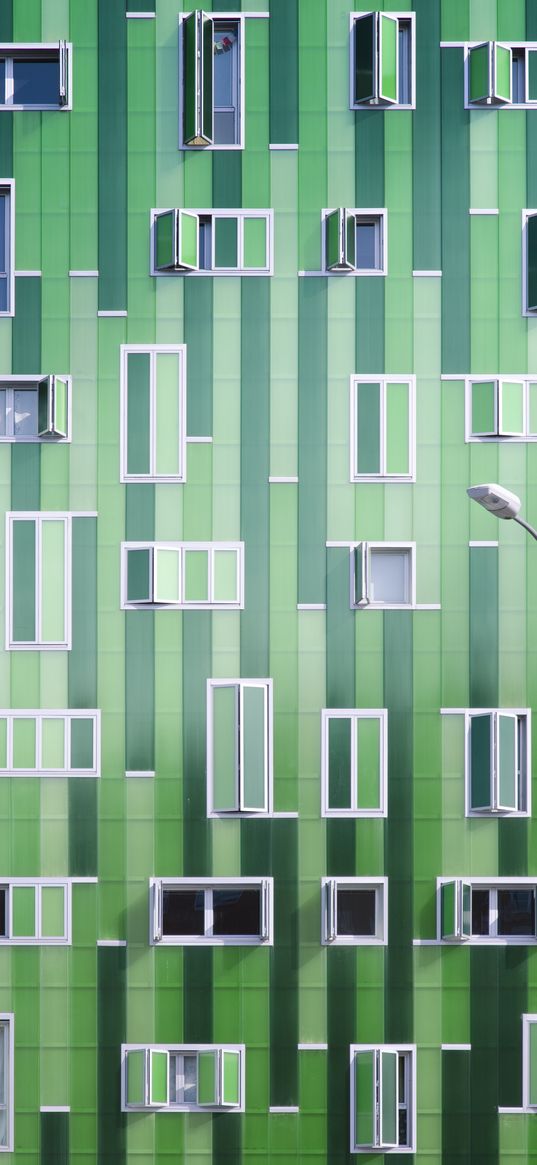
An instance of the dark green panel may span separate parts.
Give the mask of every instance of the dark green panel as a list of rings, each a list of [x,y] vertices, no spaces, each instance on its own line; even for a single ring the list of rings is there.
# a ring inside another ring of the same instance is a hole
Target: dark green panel
[[[326,697],[327,707],[353,708],[355,704],[355,613],[350,609],[349,592],[349,550],[344,548],[330,548],[326,550],[327,574],[326,599],[327,603],[326,622]],[[328,819],[327,823],[328,873],[337,873],[332,864],[338,865],[337,872],[348,873],[355,868],[355,829],[353,821]],[[346,783],[342,776],[342,797],[349,794],[349,762]],[[334,792],[331,781],[331,803],[335,805]]]
[[[149,353],[139,352],[130,352],[127,358],[127,473],[132,474],[148,474],[150,470],[150,358]]]
[[[97,518],[74,518],[72,522],[72,648],[68,655],[68,683],[69,707],[80,708],[95,708],[97,704]]]
[[[16,277],[15,284],[15,313],[12,323],[12,357],[14,374],[35,374],[41,372],[41,277]],[[1,114],[1,123],[6,118],[7,114]]]
[[[151,3],[148,4],[148,0],[125,0],[125,11],[132,12],[142,12],[153,11],[155,6],[151,9]]]
[[[442,75],[442,353],[442,373],[467,373],[470,367],[470,219],[468,213],[470,192],[469,175],[469,112],[464,110],[462,96],[464,91],[463,54],[460,48],[442,49],[441,59]]]
[[[355,112],[355,182],[357,207],[384,207],[384,174],[385,114],[382,110],[368,109]]]
[[[11,447],[11,510],[40,510],[40,486],[41,448],[38,443],[33,444],[13,443]]]
[[[206,815],[206,681],[212,674],[212,630],[210,613],[186,611],[183,615],[183,652],[182,657],[183,679],[183,836],[184,858],[183,875],[188,876],[208,875],[211,871],[211,838],[209,824]]]
[[[240,1165],[242,1158],[242,1128],[243,1122],[235,1117],[230,1119],[226,1113],[214,1113],[213,1117],[212,1134],[212,1160],[211,1165]]]
[[[384,347],[385,333],[384,320],[385,282],[383,278],[369,277],[359,277],[355,281],[356,327],[356,373],[380,373],[384,371]]]
[[[299,551],[298,560],[298,601],[302,603],[321,603],[325,601],[326,581],[326,456],[327,422],[326,380],[327,372],[327,279],[308,278],[299,280],[299,325],[298,348],[299,370],[298,461],[299,467],[298,508]]]
[[[358,1158],[349,1155],[350,1108],[349,1093],[349,1045],[355,1038],[357,1018],[356,951],[352,948],[333,948],[328,952],[327,967],[327,1143],[330,1147],[329,1160],[340,1165],[353,1162]]]
[[[185,1042],[198,1043],[211,1043],[213,1039],[213,952],[210,947],[206,948],[185,947],[183,955],[183,1021]]]
[[[415,270],[441,270],[441,161],[440,98],[441,56],[440,0],[415,0],[416,22],[416,87],[418,98],[413,118],[413,264]]]
[[[473,1165],[492,1165],[499,1160],[499,1125],[497,1107],[502,1102],[498,1094],[500,1049],[499,1014],[500,1005],[499,990],[499,964],[506,956],[501,948],[480,949],[474,946],[470,951],[470,1040],[472,1049],[470,1057],[470,1095],[471,1099],[470,1136],[470,1159]],[[521,1104],[521,1094],[519,1090],[517,1103]],[[521,1017],[519,1013],[517,1021],[521,1027]]]
[[[154,611],[126,611],[125,617],[125,771],[153,771],[155,766],[154,681],[155,657],[154,623],[155,615]]]
[[[241,876],[266,876],[271,869],[272,857],[272,828],[278,828],[278,824],[273,825],[271,821],[262,819],[254,820],[243,819],[241,823]]]
[[[126,68],[127,25],[123,0],[99,0],[98,21],[99,40],[98,59],[98,94],[99,98],[98,129],[99,268],[99,310],[125,310],[127,306],[127,174]]]
[[[241,675],[266,677],[269,673],[269,436],[270,429],[269,408],[270,360],[269,346],[270,296],[269,279],[242,279],[241,382],[241,537],[245,543],[245,608],[241,615]]]
[[[528,867],[528,849],[529,821],[523,818],[519,819],[500,818],[498,822],[498,871],[500,875],[511,876],[526,876],[533,872]]]
[[[475,707],[485,706],[498,707],[499,662],[498,655],[499,636],[498,623],[498,548],[473,546],[469,548],[470,566],[469,639],[470,706]]]
[[[531,208],[537,206],[537,123],[532,110],[526,112],[526,155],[527,207]],[[526,40],[531,41],[537,40],[537,7],[534,0],[526,0]]]
[[[126,506],[125,521],[126,541],[150,541],[154,540],[155,520],[155,485],[148,483],[129,483],[125,488]]]
[[[498,968],[499,996],[499,1045],[501,1052],[499,1059],[499,1082],[498,1105],[515,1107],[521,1104],[522,1090],[522,1028],[521,1015],[531,1010],[528,1000],[528,953],[524,956],[521,949],[505,947],[501,949]],[[510,869],[511,874],[519,873],[518,869]]]
[[[0,42],[8,42],[13,41],[13,0],[3,0],[0,10]]]
[[[296,819],[286,819],[274,824],[272,836],[272,874],[274,878],[274,946],[270,949],[271,987],[270,1028],[270,1105],[289,1106],[299,1104],[297,1047],[299,1035],[298,1012],[299,1005],[298,992],[298,832]]]
[[[213,368],[213,279],[209,277],[196,279],[184,279],[184,339],[187,346],[187,432],[189,436],[211,436],[213,427],[212,402]]]
[[[36,636],[36,588],[35,577],[36,555],[36,521],[18,521],[13,524],[12,545],[12,619],[13,637],[16,642],[33,642]]]
[[[96,877],[98,873],[97,786],[97,779],[85,778],[73,778],[68,780],[69,847],[69,876],[74,877]]]
[[[98,1019],[97,1080],[98,1107],[97,1120],[97,1165],[122,1165],[126,1160],[126,1116],[121,1111],[121,1076],[120,1047],[126,1038],[126,947],[98,947],[97,952],[98,978],[97,1014]]]
[[[298,0],[270,0],[269,40],[270,58],[269,84],[270,88],[270,142],[276,144],[298,144]]]
[[[240,208],[242,199],[242,151],[221,151],[215,150],[212,156],[213,170],[213,206],[220,209],[227,208]]]
[[[65,1112],[40,1112],[40,1165],[69,1165],[69,1124],[70,1114]]]
[[[448,1051],[442,1053],[442,1165],[470,1165],[472,1159],[470,1149],[470,1053],[466,1051]]]
[[[385,873],[389,879],[389,944],[386,955],[385,1040],[389,1042],[411,1042],[413,1038],[413,996],[410,988],[413,976],[412,942],[413,938],[413,709],[413,629],[411,612],[384,612],[384,706],[388,712],[388,816],[385,822]]]
[[[71,767],[77,770],[81,769],[91,770],[94,765],[94,737],[93,724],[91,720],[86,718],[80,718],[72,720],[71,727]]]

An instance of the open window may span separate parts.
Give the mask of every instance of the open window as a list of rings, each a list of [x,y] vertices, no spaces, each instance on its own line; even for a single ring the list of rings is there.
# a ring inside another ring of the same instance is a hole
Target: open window
[[[21,110],[28,109],[49,110],[70,108],[70,79],[72,46],[63,40],[55,43],[0,44],[0,108]]]
[[[451,941],[461,941],[471,937],[472,920],[471,885],[462,879],[456,878],[445,882],[440,886],[441,934],[443,939]]]
[[[523,265],[525,269],[524,288],[524,313],[537,313],[537,211],[523,211]]]
[[[415,379],[410,377],[354,377],[351,381],[351,481],[382,481],[408,482],[415,480]]]
[[[387,811],[387,710],[368,709],[364,710],[332,709],[322,709],[321,768],[322,796],[322,816],[385,816]]]
[[[14,315],[15,282],[14,275],[15,261],[14,257],[15,251],[14,225],[15,221],[14,207],[15,195],[13,181],[0,182],[0,315]]]
[[[353,605],[358,608],[377,607],[394,607],[411,606],[415,604],[414,551],[412,544],[380,543],[360,542],[351,552],[354,556],[354,590]]]
[[[495,42],[487,41],[468,48],[468,97],[471,104],[485,105],[510,103],[512,99],[512,59],[510,46]]]
[[[70,439],[70,411],[71,385],[69,376],[49,375],[41,378],[20,376],[0,376],[0,442],[64,441]]]
[[[439,882],[439,937],[446,941],[466,941],[490,943],[533,945],[536,941],[536,884],[527,878],[521,879],[500,878],[488,881],[484,878],[446,878]]]
[[[372,107],[376,106],[409,108],[414,106],[415,42],[414,13],[390,13],[374,11],[363,13],[353,13],[351,17],[351,108]]]
[[[524,438],[537,435],[537,384],[521,378],[492,377],[467,380],[467,389],[468,439],[485,439]]]
[[[167,1051],[155,1048],[145,1048],[128,1051],[126,1057],[126,1075],[127,1079],[126,1096],[126,1103],[130,1107],[155,1109],[168,1106],[169,1100],[169,1055]]]
[[[495,815],[527,815],[529,806],[529,789],[531,765],[529,760],[530,740],[528,714],[506,710],[474,710],[466,713],[466,801],[468,814]]]
[[[171,543],[123,544],[122,607],[135,609],[167,607],[201,609],[217,609],[240,608],[243,604],[243,543],[201,543]]]
[[[338,208],[324,213],[324,269],[335,272],[353,272],[357,274],[386,275],[386,212],[382,210],[365,210]]]
[[[194,879],[155,879],[151,884],[151,912],[152,942],[176,945],[254,945],[272,942],[272,879],[264,878],[231,880],[214,878],[201,881]]]
[[[272,684],[270,680],[209,680],[207,689],[208,703],[207,730],[207,784],[208,814],[266,814],[272,811]]]
[[[244,1046],[189,1045],[149,1046],[123,1046],[123,1111],[137,1110],[220,1111],[242,1111],[244,1107]]]
[[[187,210],[177,208],[153,212],[153,273],[157,275],[166,273],[227,275],[234,274],[248,275],[269,274],[272,268],[272,212],[259,210]]]
[[[415,1060],[415,1047],[408,1045],[385,1045],[381,1046],[353,1045],[351,1049],[351,1153],[415,1151],[416,1101]]]
[[[352,877],[348,878],[323,878],[322,883],[322,944],[339,945],[365,945],[372,944],[385,945],[387,941],[387,880],[382,878],[369,879]]]
[[[239,15],[223,17],[198,10],[183,17],[181,28],[182,40],[182,139],[184,147],[242,147],[242,110],[243,64],[242,23]]]
[[[121,480],[127,482],[183,482],[186,478],[186,347],[182,345],[122,347],[121,375],[121,415],[122,443]]]
[[[12,1013],[0,1013],[0,1152],[12,1152],[14,1147],[14,1096],[13,1092],[14,1076],[14,1017]]]

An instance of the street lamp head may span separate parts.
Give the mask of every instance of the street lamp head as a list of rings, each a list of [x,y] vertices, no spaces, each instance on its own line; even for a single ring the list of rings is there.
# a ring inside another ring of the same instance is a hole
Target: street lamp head
[[[468,496],[480,504],[497,517],[503,519],[512,519],[516,517],[520,509],[521,503],[517,495],[495,483],[491,483],[468,487],[467,492]]]

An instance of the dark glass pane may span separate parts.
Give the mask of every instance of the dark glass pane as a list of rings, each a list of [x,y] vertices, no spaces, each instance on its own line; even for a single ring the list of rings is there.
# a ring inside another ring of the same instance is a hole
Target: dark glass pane
[[[472,888],[472,935],[489,935],[489,890],[483,889],[484,890]]]
[[[406,20],[399,20],[399,33],[398,37],[399,59],[399,85],[398,100],[400,104],[410,104],[411,98],[411,28],[410,21]]]
[[[356,267],[360,269],[366,269],[371,270],[377,268],[378,264],[376,256],[376,243],[377,225],[373,222],[361,222],[357,221],[356,230]]]
[[[4,194],[0,194],[0,272],[6,273],[6,234],[8,228],[6,210],[7,212],[7,196]],[[7,289],[7,285],[4,279],[4,283]]]
[[[535,935],[535,896],[533,888],[498,890],[498,935]]]
[[[214,139],[216,143],[220,145],[235,144],[236,140],[236,135],[235,124],[236,116],[234,110],[224,111],[215,109],[214,116]]]
[[[53,60],[15,58],[13,64],[14,91],[13,98],[13,104],[54,105],[59,105],[59,59]]]
[[[234,144],[237,139],[237,120],[239,100],[238,70],[238,60],[239,46],[237,25],[215,21],[213,47],[214,73],[214,141],[218,144]]]
[[[5,60],[0,60],[0,104],[4,104],[5,100]]]
[[[213,892],[213,935],[228,935],[255,936],[260,934],[260,893],[258,889],[240,890],[218,890]]]
[[[513,104],[525,103],[525,49],[512,49],[512,100]]]
[[[0,892],[0,937],[6,937],[7,907],[6,908],[7,898],[7,889],[1,887]]]
[[[164,889],[163,894],[163,936],[183,935],[203,936],[205,932],[204,919],[204,891],[188,890]]]
[[[199,221],[199,268],[205,270],[210,270],[212,267],[212,238],[211,219],[200,216]]]
[[[399,1108],[398,1113],[398,1143],[400,1146],[404,1146],[408,1144],[408,1116],[406,1108]]]
[[[6,277],[0,276],[0,311],[5,312],[8,308],[8,282]]]
[[[337,935],[342,936],[374,936],[376,932],[375,919],[375,909],[376,891],[372,889],[338,889],[337,896]]]

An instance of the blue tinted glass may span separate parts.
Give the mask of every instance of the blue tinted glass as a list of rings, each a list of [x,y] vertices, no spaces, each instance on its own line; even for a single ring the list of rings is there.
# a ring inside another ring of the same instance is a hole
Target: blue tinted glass
[[[59,59],[54,60],[15,58],[13,64],[14,87],[13,104],[40,105],[59,105]]]
[[[5,60],[0,60],[0,104],[3,104],[5,101]]]
[[[0,274],[6,272],[6,239],[7,223],[6,219],[7,199],[5,194],[0,194]]]
[[[376,257],[376,225],[372,222],[358,222],[356,230],[356,268],[370,270],[375,269],[378,265]]]
[[[214,33],[214,104],[216,108],[235,107],[237,100],[237,87],[235,81],[237,74],[237,64],[238,46],[236,29],[232,27],[216,26]]]

